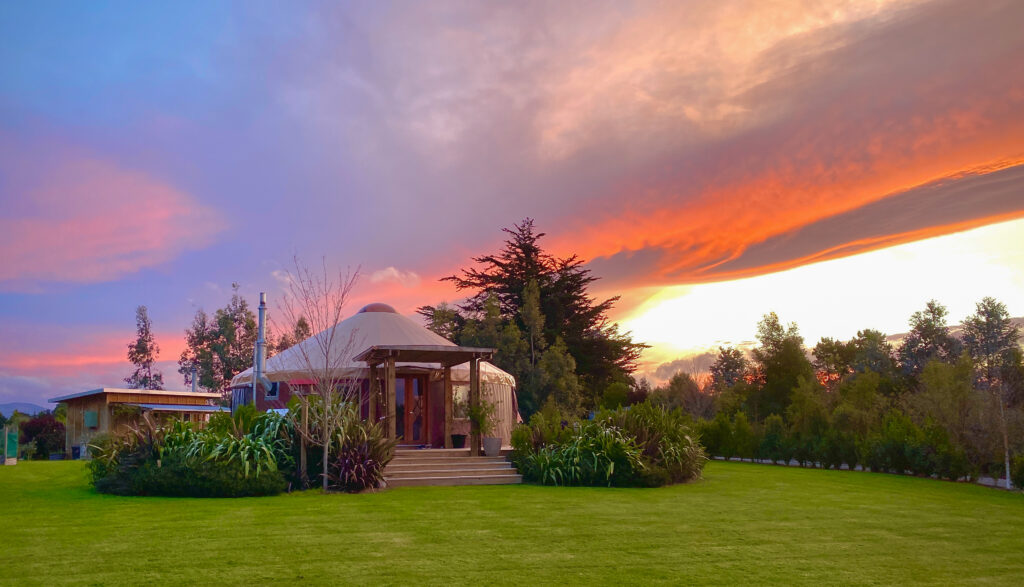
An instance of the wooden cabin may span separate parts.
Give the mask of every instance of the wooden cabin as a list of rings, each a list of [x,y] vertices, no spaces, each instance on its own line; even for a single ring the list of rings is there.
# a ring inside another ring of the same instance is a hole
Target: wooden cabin
[[[202,423],[208,421],[210,414],[228,409],[214,404],[221,396],[217,393],[109,388],[102,388],[50,399],[54,403],[63,403],[67,404],[65,454],[74,459],[88,457],[88,444],[96,435],[120,433],[136,422],[140,414],[148,412],[161,419],[173,417],[188,421]]]

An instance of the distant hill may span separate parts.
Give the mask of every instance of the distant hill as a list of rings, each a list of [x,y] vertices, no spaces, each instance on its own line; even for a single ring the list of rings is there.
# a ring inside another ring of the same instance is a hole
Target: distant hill
[[[0,404],[0,413],[7,417],[11,416],[14,411],[29,415],[34,415],[47,409],[46,408],[33,404],[25,402],[14,402],[10,403]]]

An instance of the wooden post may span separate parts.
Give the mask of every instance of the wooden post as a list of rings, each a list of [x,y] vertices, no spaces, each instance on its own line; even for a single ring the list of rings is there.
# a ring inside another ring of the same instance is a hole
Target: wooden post
[[[301,420],[302,433],[300,435],[300,481],[304,488],[308,481],[307,470],[306,437],[308,433],[308,404],[305,398],[302,403]]]
[[[379,393],[378,369],[376,364],[369,366],[369,380],[370,378],[369,391],[368,421],[371,425],[377,421],[377,405]]]
[[[469,361],[470,371],[470,406],[474,411],[479,409],[480,405],[479,359],[475,357]],[[479,456],[481,439],[480,428],[477,421],[471,421],[471,456]]]
[[[385,424],[388,432],[388,438],[393,439],[397,438],[397,432],[396,403],[395,399],[396,385],[396,374],[395,359],[392,355],[385,359],[385,401],[387,408],[387,412],[388,422]]]
[[[445,365],[443,372],[443,403],[444,423],[443,427],[444,443],[444,448],[452,448],[451,431],[452,433],[453,405],[453,394],[451,374],[451,365]]]

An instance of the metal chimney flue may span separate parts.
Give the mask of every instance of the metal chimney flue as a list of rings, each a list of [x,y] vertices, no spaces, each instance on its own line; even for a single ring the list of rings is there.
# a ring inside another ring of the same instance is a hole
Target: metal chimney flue
[[[256,389],[258,384],[263,386],[265,391],[269,391],[272,384],[265,376],[266,364],[266,340],[265,336],[266,324],[266,292],[260,292],[258,311],[258,328],[256,346],[254,354],[254,358],[252,388],[252,399],[254,406],[256,402],[257,393]]]

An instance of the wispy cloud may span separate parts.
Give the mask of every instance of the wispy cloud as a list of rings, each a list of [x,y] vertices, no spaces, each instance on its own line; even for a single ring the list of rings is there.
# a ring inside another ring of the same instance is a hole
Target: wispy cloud
[[[370,278],[370,283],[395,282],[407,288],[413,288],[419,285],[421,281],[420,276],[415,272],[407,270],[406,271],[400,270],[392,266],[372,272]]]

